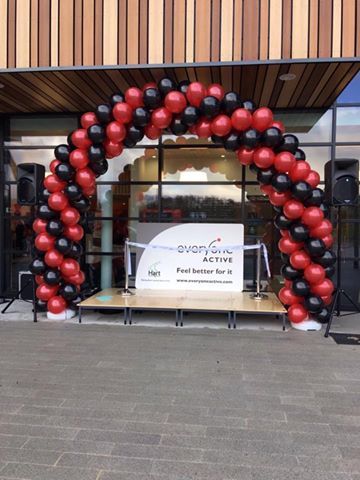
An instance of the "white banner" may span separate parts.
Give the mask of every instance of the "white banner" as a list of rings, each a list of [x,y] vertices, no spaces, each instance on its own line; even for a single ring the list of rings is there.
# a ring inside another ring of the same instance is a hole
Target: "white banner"
[[[243,290],[243,248],[231,248],[243,245],[244,235],[244,227],[240,224],[171,224],[151,224],[139,224],[138,233],[139,244],[149,244],[149,248],[139,252],[136,276],[136,288],[143,289],[205,290],[216,291],[234,291],[239,292]],[[149,239],[149,230],[151,234]]]

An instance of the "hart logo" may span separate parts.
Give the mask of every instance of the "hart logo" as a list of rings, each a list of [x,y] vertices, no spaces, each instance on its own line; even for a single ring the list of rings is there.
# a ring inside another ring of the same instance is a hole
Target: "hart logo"
[[[148,276],[154,278],[159,278],[161,273],[158,267],[161,262],[159,261],[149,266],[148,271]]]

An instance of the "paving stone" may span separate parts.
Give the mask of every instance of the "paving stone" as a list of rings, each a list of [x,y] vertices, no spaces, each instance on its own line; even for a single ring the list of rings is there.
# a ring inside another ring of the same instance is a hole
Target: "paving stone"
[[[137,432],[141,433],[162,434],[187,435],[191,436],[194,435],[205,435],[207,429],[206,425],[179,424],[161,423],[162,424],[151,422],[126,422],[123,430],[127,432]]]
[[[29,464],[9,463],[0,471],[0,475],[13,479],[30,480],[93,480],[97,480],[99,472],[96,470],[74,468],[58,467],[51,467],[40,465]]]
[[[283,421],[281,420],[286,420],[285,413],[284,411],[276,411],[268,409],[263,409],[263,410],[259,408],[255,409],[247,409],[239,407],[240,408],[228,408],[219,407],[215,408],[209,408],[208,415],[231,417],[235,418],[239,417],[244,418],[250,418],[265,419]]]
[[[331,433],[330,426],[325,424],[314,423],[304,422],[281,422],[262,420],[252,419],[247,419],[246,427],[250,429],[261,430],[274,431],[297,432],[302,432],[325,433]]]
[[[39,438],[29,438],[22,448],[32,450],[51,450],[61,452],[89,453],[96,454],[110,454],[115,445],[114,443],[106,442],[81,441],[75,440],[69,440],[46,438],[47,439]]]
[[[0,434],[0,448],[20,448],[24,445],[28,438],[27,436],[12,435],[4,434]]]
[[[77,433],[79,429],[71,428],[63,428],[43,426],[32,425],[10,424],[0,424],[0,434],[13,435],[17,435],[39,437],[73,439]]]
[[[30,463],[39,464],[50,465],[54,465],[60,456],[59,452],[47,450],[34,450],[36,451],[22,449],[6,448],[0,448],[0,458],[2,462]]]
[[[151,473],[155,474],[170,475],[177,475],[187,480],[195,480],[199,478],[205,478],[208,480],[228,480],[233,479],[252,480],[251,472],[250,468],[246,467],[231,465],[212,463],[213,464],[205,463],[198,463],[176,462],[171,461],[155,460],[153,463],[153,467]]]
[[[145,459],[115,456],[109,456],[74,453],[64,453],[58,461],[57,466],[67,466],[79,468],[107,470],[118,470],[126,472],[140,472],[145,473],[150,471],[152,464],[151,460]]]
[[[170,414],[167,419],[167,423],[182,424],[198,425],[211,426],[219,426],[224,427],[228,426],[237,427],[245,427],[246,423],[245,419],[241,418],[232,418],[224,417],[193,415],[183,415]]]
[[[221,427],[208,427],[207,430],[206,435],[212,437],[226,438],[236,440],[250,440],[279,442],[284,443],[293,441],[292,434],[287,432],[273,431],[254,430],[246,429],[240,429]]]
[[[270,455],[258,452],[256,454],[244,453],[239,450],[231,450],[222,448],[224,449],[208,450],[204,452],[203,461],[210,463],[225,463],[228,465],[236,465],[249,466],[249,467],[266,465],[269,467],[278,467],[289,468],[298,466],[298,462],[295,456],[275,454]]]
[[[136,474],[125,472],[126,473],[114,472],[101,472],[97,480],[186,480],[184,476],[164,475],[158,475],[144,474],[134,473]]]
[[[204,452],[200,449],[189,449],[178,447],[155,446],[135,445],[121,444],[115,446],[111,454],[112,455],[130,457],[146,458],[151,459],[160,459],[184,461],[189,461],[196,462],[201,460]]]
[[[300,468],[286,469],[255,468],[254,468],[252,471],[252,479],[255,480],[355,480],[348,474],[344,473],[321,472],[319,471],[307,472]]]
[[[90,429],[86,430],[80,430],[76,437],[76,440],[84,440],[101,441],[119,443],[146,444],[144,445],[155,445],[159,444],[161,436],[156,434],[147,434],[127,432],[106,431],[98,430],[93,430]]]
[[[46,415],[34,415],[14,414],[0,414],[0,424],[13,424],[36,425],[44,425],[48,418]]]

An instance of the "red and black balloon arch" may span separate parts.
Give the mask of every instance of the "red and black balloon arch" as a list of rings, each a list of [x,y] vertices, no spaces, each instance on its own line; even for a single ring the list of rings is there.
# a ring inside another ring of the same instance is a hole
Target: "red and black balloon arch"
[[[159,138],[165,130],[176,135],[184,135],[188,131],[202,138],[210,138],[228,150],[235,151],[241,164],[249,166],[256,174],[263,193],[267,195],[276,212],[274,223],[281,233],[279,247],[284,264],[281,269],[286,285],[279,291],[279,298],[287,308],[289,320],[293,323],[299,323],[311,317],[322,322],[327,322],[334,286],[330,278],[334,273],[335,255],[330,249],[333,242],[332,225],[328,218],[328,208],[323,204],[324,192],[318,187],[320,175],[310,167],[296,137],[285,133],[283,123],[274,120],[271,110],[265,107],[256,108],[252,101],[242,101],[236,92],[225,93],[221,85],[213,84],[206,88],[202,83],[182,81],[177,85],[170,78],[164,78],[157,83],[146,84],[142,90],[133,86],[123,94],[119,92],[112,95],[108,104],[97,105],[95,111],[82,114],[81,127],[70,134],[67,143],[55,147],[55,158],[50,165],[51,174],[45,178],[42,197],[33,226],[36,235],[34,241],[34,257],[30,266],[31,272],[36,276],[38,304],[53,314],[61,313],[67,308],[74,308],[81,299],[81,285],[86,281],[78,260],[83,251],[80,242],[84,234],[81,222],[90,205],[89,198],[96,192],[95,179],[109,169],[107,160],[120,155],[125,147],[133,147],[145,136],[153,140]]]

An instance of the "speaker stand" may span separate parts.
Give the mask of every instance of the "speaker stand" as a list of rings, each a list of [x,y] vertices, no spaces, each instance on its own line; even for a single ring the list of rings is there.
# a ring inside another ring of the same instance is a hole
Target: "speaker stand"
[[[22,288],[17,291],[17,292],[11,299],[7,304],[1,311],[1,314],[5,314],[9,307],[17,300],[18,300],[22,292],[31,284],[32,284],[33,288],[33,297],[32,301],[33,305],[33,321],[37,323],[37,311],[36,306],[35,285],[35,279],[34,277],[30,279],[29,279]]]
[[[336,309],[336,315],[338,318],[343,316],[347,316],[353,313],[353,312],[341,314],[341,297],[342,295],[349,301],[356,311],[360,313],[360,308],[347,292],[341,287],[341,246],[342,230],[341,211],[341,207],[339,204],[337,207],[337,248],[337,288],[336,288],[329,319],[324,336],[328,337],[333,319],[335,311]]]

